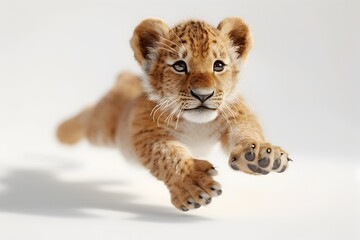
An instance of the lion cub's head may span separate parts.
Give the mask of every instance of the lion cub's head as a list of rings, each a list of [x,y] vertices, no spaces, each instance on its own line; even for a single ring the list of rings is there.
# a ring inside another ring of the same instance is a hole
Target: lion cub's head
[[[247,25],[239,18],[226,18],[215,28],[201,21],[187,21],[170,28],[164,21],[157,19],[146,19],[137,26],[130,42],[136,59],[142,67],[148,77],[144,81],[144,88],[149,98],[168,110],[176,118],[183,116],[186,120],[199,123],[213,121],[221,111],[226,111],[227,105],[231,103],[232,93],[235,91],[239,69],[242,62],[246,57],[251,47],[251,36]]]

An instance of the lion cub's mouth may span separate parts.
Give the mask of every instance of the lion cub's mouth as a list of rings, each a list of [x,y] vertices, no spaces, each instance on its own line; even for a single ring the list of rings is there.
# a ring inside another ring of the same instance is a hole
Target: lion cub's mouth
[[[213,111],[217,110],[216,108],[212,108],[202,105],[199,106],[194,108],[188,109],[183,109],[186,111],[197,111],[202,112],[210,110]]]

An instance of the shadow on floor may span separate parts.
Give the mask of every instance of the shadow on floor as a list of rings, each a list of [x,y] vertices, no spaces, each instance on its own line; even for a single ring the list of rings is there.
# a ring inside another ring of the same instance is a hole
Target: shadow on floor
[[[202,217],[181,214],[174,208],[142,204],[134,202],[135,196],[126,193],[110,192],[101,190],[100,187],[110,183],[92,182],[67,182],[59,180],[53,175],[51,171],[22,169],[9,172],[6,177],[0,180],[1,184],[5,186],[5,190],[0,192],[0,212],[7,212],[36,215],[63,217],[97,217],[81,210],[86,209],[95,209],[116,211],[134,214],[134,220],[168,223],[180,223],[210,220]],[[115,182],[111,184],[120,184]]]

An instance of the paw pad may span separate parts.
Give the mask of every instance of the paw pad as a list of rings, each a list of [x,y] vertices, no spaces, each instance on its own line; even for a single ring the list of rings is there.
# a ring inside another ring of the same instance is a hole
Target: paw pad
[[[288,159],[288,154],[279,147],[263,142],[265,143],[255,143],[244,141],[233,149],[230,160],[229,161],[229,165],[235,170],[239,170],[247,173],[254,174],[260,174],[264,175],[269,173],[271,171],[275,171],[280,173],[286,170],[288,165],[288,161],[292,161],[289,157]]]
[[[247,152],[245,155],[245,159],[249,161],[253,161],[255,158],[255,154],[252,150],[251,152]]]
[[[278,172],[280,173],[284,172],[286,170],[286,166],[283,166],[281,170]]]
[[[255,173],[259,173],[265,175],[269,173],[268,171],[264,170],[257,166],[252,164],[249,164],[247,165],[249,169]]]
[[[264,168],[268,167],[270,163],[270,159],[267,157],[265,157],[263,158],[258,161],[258,165],[263,168]]]
[[[281,164],[281,160],[280,159],[276,159],[276,161],[275,159],[273,165],[272,170],[275,170],[279,168]]]

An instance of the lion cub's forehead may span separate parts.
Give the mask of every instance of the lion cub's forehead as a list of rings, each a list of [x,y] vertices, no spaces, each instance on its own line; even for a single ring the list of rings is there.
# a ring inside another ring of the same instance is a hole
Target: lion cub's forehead
[[[219,49],[221,52],[221,44],[218,43],[222,41],[218,30],[212,26],[204,22],[200,21],[190,20],[191,21],[184,22],[177,25],[170,31],[170,37],[172,41],[177,42],[181,42],[192,55],[192,57],[206,57],[210,55],[215,55],[219,54]]]

